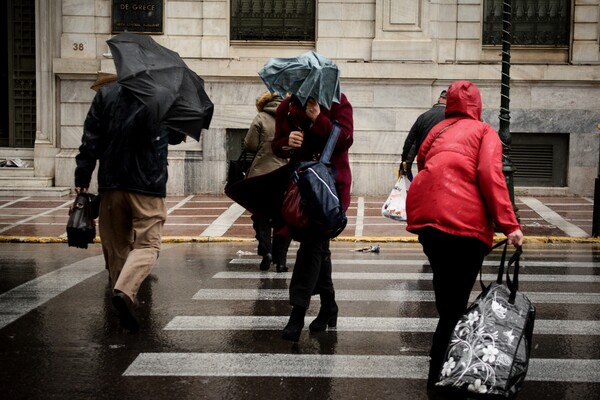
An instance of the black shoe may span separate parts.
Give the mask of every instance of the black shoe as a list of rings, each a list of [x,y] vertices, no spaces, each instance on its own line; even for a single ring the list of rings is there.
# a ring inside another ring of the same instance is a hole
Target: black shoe
[[[271,253],[268,253],[264,255],[260,264],[260,270],[264,271],[269,270],[272,261],[272,257]]]
[[[337,319],[339,310],[337,305],[334,301],[333,304],[325,307],[321,306],[319,313],[309,326],[309,330],[312,332],[317,332],[326,331],[327,327],[331,328],[335,328],[337,325]]]
[[[116,291],[112,298],[112,303],[118,314],[119,319],[122,327],[134,333],[139,330],[139,322],[135,314],[134,305],[131,299],[124,292]]]
[[[284,264],[275,264],[276,270],[279,273],[284,272],[288,272],[288,267]]]
[[[294,306],[288,322],[282,333],[282,339],[298,343],[304,324],[304,320],[306,309],[305,307]]]

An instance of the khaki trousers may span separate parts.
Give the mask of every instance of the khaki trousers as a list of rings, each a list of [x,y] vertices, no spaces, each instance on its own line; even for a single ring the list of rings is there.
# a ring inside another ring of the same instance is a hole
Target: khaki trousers
[[[114,290],[118,290],[128,295],[131,299],[135,300],[141,284],[150,273],[158,258],[161,246],[162,229],[166,219],[167,212],[164,198],[119,190],[113,190],[102,193],[99,217],[99,231],[104,255]]]

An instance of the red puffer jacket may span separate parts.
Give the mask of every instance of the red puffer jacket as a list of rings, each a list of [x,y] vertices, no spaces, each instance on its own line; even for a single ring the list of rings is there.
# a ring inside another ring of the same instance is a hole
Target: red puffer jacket
[[[520,228],[513,210],[502,169],[502,146],[497,132],[489,125],[480,121],[482,105],[479,89],[469,81],[458,81],[449,86],[447,98],[446,119],[434,126],[421,146],[418,156],[419,172],[411,184],[407,199],[408,232],[418,233],[419,229],[426,227],[432,227],[453,235],[470,237],[474,237],[491,246],[493,241],[494,221],[505,236]]]

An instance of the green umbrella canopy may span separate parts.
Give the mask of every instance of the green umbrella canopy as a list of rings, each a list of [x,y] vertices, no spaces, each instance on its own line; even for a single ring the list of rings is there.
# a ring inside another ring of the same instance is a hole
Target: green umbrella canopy
[[[296,57],[288,58],[271,58],[258,73],[269,90],[284,96],[288,93],[292,93],[305,105],[308,99],[312,97],[321,105],[330,109],[333,102],[339,103],[341,97],[339,81],[339,69],[331,60],[313,51],[310,51]]]

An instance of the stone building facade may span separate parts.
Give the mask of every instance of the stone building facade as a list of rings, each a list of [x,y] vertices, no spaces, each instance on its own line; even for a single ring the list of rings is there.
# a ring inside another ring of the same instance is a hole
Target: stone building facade
[[[395,171],[405,137],[416,117],[434,103],[439,93],[456,79],[472,80],[481,89],[484,105],[484,120],[498,129],[501,82],[501,45],[484,43],[485,15],[489,15],[489,0],[313,0],[315,24],[313,41],[232,40],[232,4],[239,0],[163,0],[163,33],[152,35],[156,41],[178,52],[190,67],[204,78],[207,92],[216,106],[210,129],[203,132],[200,142],[190,141],[170,148],[168,193],[174,195],[201,193],[221,194],[224,189],[228,159],[235,158],[236,141],[255,115],[255,99],[265,89],[257,73],[269,57],[288,57],[314,50],[332,59],[341,69],[341,87],[354,107],[355,141],[350,154],[353,173],[353,193],[357,195],[386,195],[395,179]],[[528,150],[560,136],[562,153],[548,156],[562,159],[556,168],[565,178],[557,184],[536,184],[534,173],[528,186],[550,193],[566,193],[590,196],[599,167],[600,79],[600,0],[570,0],[558,3],[568,4],[568,42],[563,45],[513,45],[511,53],[510,128],[525,144],[525,163]],[[94,94],[90,87],[98,71],[113,72],[114,67],[106,42],[111,36],[113,0],[36,0],[36,137],[31,154],[33,179],[50,179],[54,187],[72,187],[74,158],[80,143],[83,122]],[[131,0],[132,4],[143,4],[144,0]]]

